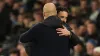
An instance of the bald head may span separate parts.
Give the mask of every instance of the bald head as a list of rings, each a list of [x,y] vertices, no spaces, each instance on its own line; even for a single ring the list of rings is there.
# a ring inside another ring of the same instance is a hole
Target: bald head
[[[58,14],[57,13],[56,6],[52,3],[48,3],[44,5],[43,9],[44,19],[45,19],[50,16],[54,16]]]

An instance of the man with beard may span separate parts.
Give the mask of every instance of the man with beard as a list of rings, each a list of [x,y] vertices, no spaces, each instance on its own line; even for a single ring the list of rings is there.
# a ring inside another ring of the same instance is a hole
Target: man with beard
[[[69,44],[70,43],[69,45],[71,49],[72,48],[78,44],[80,43],[80,41],[77,36],[73,33],[71,28],[68,24],[68,14],[69,16],[67,8],[63,7],[62,8],[61,6],[57,8],[57,16],[61,19],[63,27],[64,28],[58,28],[56,29],[58,34],[60,35],[58,36],[68,36],[68,32],[70,31],[71,33],[70,37],[69,35],[70,40]]]

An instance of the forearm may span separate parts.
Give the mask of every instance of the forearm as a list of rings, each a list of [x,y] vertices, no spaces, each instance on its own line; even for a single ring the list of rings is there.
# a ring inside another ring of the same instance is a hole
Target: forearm
[[[71,31],[70,42],[72,43],[69,43],[73,45],[71,46],[74,46],[80,43],[81,42],[77,36],[72,32]]]

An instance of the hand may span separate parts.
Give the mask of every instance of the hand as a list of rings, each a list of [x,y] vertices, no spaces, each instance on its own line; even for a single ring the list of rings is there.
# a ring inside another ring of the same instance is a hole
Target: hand
[[[70,31],[66,29],[67,28],[63,26],[64,28],[65,29],[61,28],[56,29],[58,34],[60,35],[58,36],[70,36],[71,34],[71,32]]]

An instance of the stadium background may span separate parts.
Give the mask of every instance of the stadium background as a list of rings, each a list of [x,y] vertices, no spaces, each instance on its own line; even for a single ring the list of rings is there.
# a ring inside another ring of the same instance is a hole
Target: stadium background
[[[14,54],[20,54],[20,56],[27,56],[27,55],[23,46],[23,44],[19,43],[18,39],[19,39],[20,34],[21,34],[31,28],[32,26],[33,25],[39,22],[42,22],[43,20],[42,9],[44,4],[49,2],[53,2],[56,6],[56,7],[63,6],[61,7],[66,7],[69,11],[69,15],[67,22],[73,30],[73,31],[78,37],[81,41],[81,43],[76,46],[75,47],[71,49],[71,55],[69,56],[96,56],[96,55],[100,56],[100,46],[99,48],[100,42],[99,44],[100,40],[100,0],[0,0],[0,56],[10,56]],[[97,52],[97,50],[94,49],[97,48],[98,46],[98,52],[99,53],[95,53],[96,50]]]

